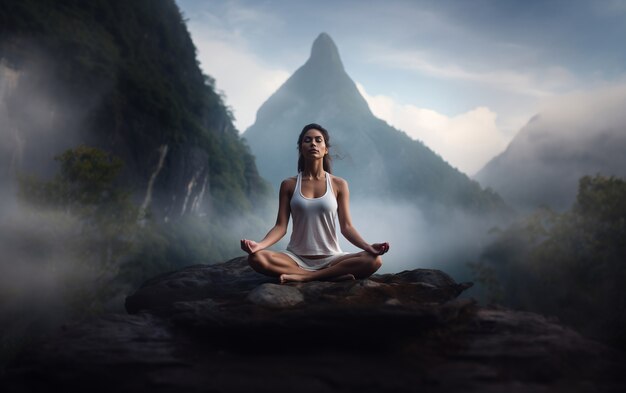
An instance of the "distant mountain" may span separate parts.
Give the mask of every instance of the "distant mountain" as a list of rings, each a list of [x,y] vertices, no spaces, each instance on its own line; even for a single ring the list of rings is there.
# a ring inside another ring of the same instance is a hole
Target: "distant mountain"
[[[507,202],[523,210],[544,206],[559,210],[569,208],[575,199],[579,180],[582,176],[600,174],[611,176],[626,177],[626,116],[624,109],[626,105],[626,87],[609,89],[565,98],[532,119],[519,132],[504,152],[494,158],[476,174],[475,178],[484,186],[490,187],[503,196]]]
[[[122,184],[131,189],[139,201],[143,200],[149,184],[153,184],[152,203],[153,213],[172,219],[187,214],[250,210],[269,193],[269,185],[259,176],[253,157],[235,129],[229,112],[214,88],[212,79],[201,72],[192,41],[175,0],[107,0],[79,1],[71,0],[37,1],[3,0],[0,9],[0,135],[3,141],[0,147],[0,183],[16,172],[51,174],[57,169],[52,158],[64,150],[85,143],[113,153],[124,160]]]
[[[303,126],[311,122],[319,123],[329,130],[331,137],[331,153],[338,156],[334,161],[334,174],[348,179],[354,197],[375,197],[414,201],[423,203],[438,202],[445,206],[455,206],[474,211],[485,211],[504,206],[501,198],[494,193],[481,189],[479,184],[454,168],[423,144],[375,117],[344,68],[337,48],[329,35],[323,33],[313,42],[310,58],[259,108],[255,123],[245,131],[244,136],[257,159],[260,172],[277,189],[282,179],[296,174],[298,156],[296,148],[297,138]]]

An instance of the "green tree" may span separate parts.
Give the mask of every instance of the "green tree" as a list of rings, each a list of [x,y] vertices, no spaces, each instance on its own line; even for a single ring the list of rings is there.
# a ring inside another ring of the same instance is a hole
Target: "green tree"
[[[97,311],[101,304],[117,292],[121,283],[116,281],[122,261],[132,252],[135,245],[133,241],[137,230],[137,208],[130,200],[130,194],[120,189],[115,181],[124,163],[118,158],[97,148],[82,145],[68,150],[54,158],[60,165],[60,172],[51,181],[44,181],[32,176],[22,176],[19,180],[19,195],[22,200],[48,214],[52,212],[57,225],[78,225],[76,236],[66,240],[75,258],[81,262],[72,273],[83,278],[72,282],[68,299],[79,312],[88,310]],[[83,283],[81,293],[75,293],[79,283]]]
[[[494,272],[490,284],[492,288],[502,288],[501,300],[507,305],[557,316],[565,322],[594,337],[604,339],[626,349],[626,293],[623,289],[626,275],[626,180],[598,175],[594,177],[586,176],[580,179],[576,202],[569,211],[559,214],[546,210],[537,212],[499,233],[494,241],[484,252],[478,265],[485,271]],[[481,269],[477,269],[477,280],[485,278],[480,276]]]

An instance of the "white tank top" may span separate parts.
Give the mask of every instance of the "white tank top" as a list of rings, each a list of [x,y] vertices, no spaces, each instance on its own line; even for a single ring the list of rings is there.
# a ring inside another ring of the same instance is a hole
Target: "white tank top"
[[[307,198],[302,195],[301,188],[301,171],[297,177],[296,186],[290,202],[291,212],[293,219],[293,230],[287,250],[299,255],[331,255],[342,253],[338,243],[336,233],[337,201],[332,189],[330,173],[325,172],[326,184],[326,191],[324,195],[318,198]]]

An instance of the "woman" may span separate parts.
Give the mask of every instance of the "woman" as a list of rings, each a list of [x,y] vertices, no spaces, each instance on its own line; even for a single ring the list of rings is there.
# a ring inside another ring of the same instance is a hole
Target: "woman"
[[[278,215],[275,225],[260,242],[245,239],[241,239],[241,248],[249,254],[248,260],[251,267],[259,273],[280,277],[280,282],[322,280],[345,280],[368,277],[380,268],[382,261],[380,256],[389,250],[389,243],[367,244],[353,226],[349,211],[349,193],[348,184],[344,179],[331,175],[328,131],[318,124],[309,124],[303,128],[298,139],[299,158],[298,163],[298,175],[284,180],[280,185]],[[342,252],[337,241],[335,222],[337,216],[339,221],[341,232],[346,239],[364,251],[353,254]],[[290,215],[293,215],[293,229],[290,241],[286,251],[278,252],[265,249],[281,239],[286,233]]]

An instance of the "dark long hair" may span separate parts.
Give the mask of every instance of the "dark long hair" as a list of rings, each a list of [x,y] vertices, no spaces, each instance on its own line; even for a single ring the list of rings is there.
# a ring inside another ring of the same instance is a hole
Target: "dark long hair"
[[[304,171],[304,160],[303,156],[300,151],[301,144],[304,136],[306,132],[312,129],[319,130],[322,134],[326,145],[329,150],[331,146],[330,143],[330,137],[328,131],[320,125],[315,123],[312,123],[305,126],[302,130],[298,138],[297,144],[297,148],[299,153],[298,166],[298,172]],[[323,158],[323,168],[327,173],[332,173],[332,159],[330,154],[326,154]]]

